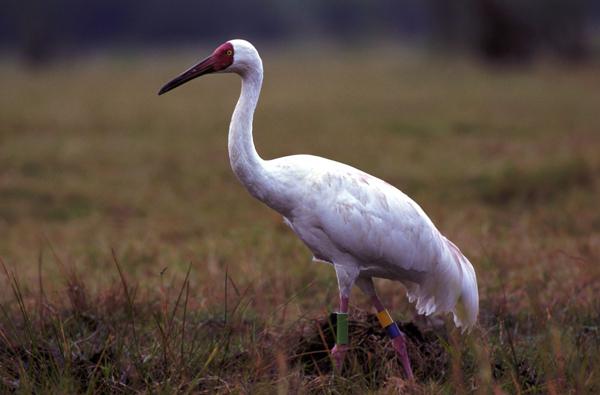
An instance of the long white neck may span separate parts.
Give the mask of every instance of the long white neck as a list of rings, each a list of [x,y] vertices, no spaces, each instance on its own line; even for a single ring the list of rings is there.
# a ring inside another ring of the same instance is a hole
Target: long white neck
[[[265,167],[265,162],[258,154],[253,143],[252,128],[253,116],[259,98],[263,76],[262,67],[259,63],[259,67],[249,68],[240,73],[242,80],[241,93],[232,117],[229,130],[228,147],[231,166],[236,176],[251,194],[260,200],[265,201],[265,195],[267,191],[269,182]]]

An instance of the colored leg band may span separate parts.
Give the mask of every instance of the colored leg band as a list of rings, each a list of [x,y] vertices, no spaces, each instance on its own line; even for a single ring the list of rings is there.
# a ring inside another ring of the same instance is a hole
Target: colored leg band
[[[340,344],[343,345],[348,344],[348,313],[336,313],[336,344]]]
[[[394,321],[393,323],[385,328],[386,332],[390,339],[393,339],[401,335],[401,334],[400,330],[398,326]]]
[[[383,310],[377,313],[377,317],[379,321],[381,326],[385,329],[388,336],[392,339],[399,337],[401,333],[399,328],[397,324],[393,320],[387,310]]]
[[[382,328],[386,328],[390,325],[394,323],[394,322],[389,313],[387,310],[383,310],[377,313],[377,317]]]

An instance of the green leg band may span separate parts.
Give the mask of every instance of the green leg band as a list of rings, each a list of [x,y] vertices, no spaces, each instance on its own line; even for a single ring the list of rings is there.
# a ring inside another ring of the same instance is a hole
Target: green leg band
[[[348,335],[348,313],[336,313],[336,344],[344,345],[348,343],[349,336]]]

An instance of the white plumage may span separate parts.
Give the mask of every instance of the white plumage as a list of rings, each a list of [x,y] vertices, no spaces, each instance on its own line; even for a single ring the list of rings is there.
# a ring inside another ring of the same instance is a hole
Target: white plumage
[[[313,253],[316,259],[334,264],[336,271],[346,272],[340,285],[342,290],[351,288],[356,278],[384,278],[399,281],[406,285],[410,302],[415,302],[419,313],[427,315],[452,312],[457,326],[465,328],[475,324],[478,308],[477,287],[475,273],[471,264],[458,249],[440,233],[420,207],[406,195],[388,183],[349,166],[322,158],[306,155],[296,155],[265,162],[265,171],[274,175],[270,183],[274,196],[268,193],[257,197],[281,213],[294,231]]]
[[[233,61],[227,68],[208,71],[235,72],[242,77],[241,94],[232,117],[229,132],[229,153],[232,169],[240,181],[253,196],[281,214],[291,228],[313,253],[315,259],[333,264],[337,275],[342,298],[348,298],[352,285],[356,284],[371,297],[376,297],[371,277],[384,278],[399,281],[406,286],[409,300],[415,303],[418,312],[427,316],[453,312],[455,325],[464,329],[475,325],[478,312],[478,295],[475,271],[469,261],[458,248],[441,234],[419,205],[402,192],[386,182],[347,165],[319,157],[307,155],[294,155],[266,161],[260,158],[255,149],[252,137],[252,122],[262,83],[263,71],[261,59],[253,46],[245,40],[232,40],[227,43],[233,48]],[[185,74],[163,88],[162,93],[190,79],[182,78]],[[219,48],[212,56],[217,58]]]

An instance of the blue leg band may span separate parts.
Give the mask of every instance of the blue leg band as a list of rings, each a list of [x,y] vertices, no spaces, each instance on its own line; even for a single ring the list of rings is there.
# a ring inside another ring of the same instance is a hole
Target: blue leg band
[[[395,322],[385,328],[386,332],[390,339],[393,339],[401,335],[401,334],[400,330],[398,326]]]

